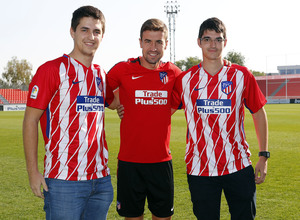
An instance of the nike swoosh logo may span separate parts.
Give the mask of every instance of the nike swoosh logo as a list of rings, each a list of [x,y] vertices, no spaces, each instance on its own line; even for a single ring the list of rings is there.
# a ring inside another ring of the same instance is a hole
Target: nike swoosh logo
[[[138,77],[132,76],[132,80],[134,80],[142,77],[144,76],[136,76]]]
[[[73,84],[77,84],[83,81],[82,79],[81,81],[77,81],[76,83],[76,81],[72,81]]]
[[[202,88],[194,88],[194,91],[198,91],[202,89],[204,89],[204,87],[200,87]]]

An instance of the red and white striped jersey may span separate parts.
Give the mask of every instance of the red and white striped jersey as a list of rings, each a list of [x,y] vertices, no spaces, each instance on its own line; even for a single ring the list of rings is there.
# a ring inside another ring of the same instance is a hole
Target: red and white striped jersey
[[[199,176],[220,176],[232,173],[251,165],[249,146],[246,140],[244,129],[244,105],[254,114],[265,105],[266,100],[259,88],[253,75],[247,68],[236,65],[230,67],[224,66],[216,75],[212,76],[205,71],[200,64],[193,67],[179,76],[176,80],[172,97],[172,107],[177,109],[180,104],[184,107],[187,124],[187,141],[185,158],[188,174]]]
[[[121,139],[120,142],[120,149],[118,159],[126,162],[145,163],[157,163],[171,160],[172,159],[169,147],[171,124],[171,96],[176,77],[181,73],[180,69],[170,62],[164,63],[162,61],[157,69],[151,70],[141,66],[139,58],[132,58],[125,62],[121,62],[115,65],[107,74],[108,82],[109,86],[113,89],[119,88],[120,103],[124,106],[124,116],[121,121],[120,132]]]
[[[104,128],[104,116],[105,100],[112,101],[113,97],[112,91],[106,91],[106,74],[104,70],[97,65],[92,65],[88,68],[71,57],[64,55],[64,56],[48,62],[39,67],[29,87],[29,92],[27,106],[40,109],[45,110],[40,120],[41,127],[45,143],[44,174],[44,178],[51,178],[76,181],[95,179],[109,175],[109,168],[107,167],[108,157],[108,152]]]

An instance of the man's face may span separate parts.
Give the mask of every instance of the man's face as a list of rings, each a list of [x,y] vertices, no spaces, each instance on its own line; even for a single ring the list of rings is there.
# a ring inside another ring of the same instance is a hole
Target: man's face
[[[83,17],[80,21],[80,22],[75,31],[71,28],[71,35],[74,41],[74,52],[79,56],[91,56],[93,57],[103,37],[102,29],[102,25],[99,19],[95,19],[91,17]]]
[[[226,45],[227,41],[223,36],[223,33],[218,33],[213,30],[205,30],[201,39],[198,38],[198,44],[201,49],[202,49],[203,59],[213,60],[222,59],[222,52]]]
[[[144,31],[142,35],[142,39],[140,39],[140,46],[142,49],[142,53],[143,55],[142,60],[142,64],[145,68],[152,69],[156,69],[158,66],[160,61],[164,54],[164,50],[166,49],[167,45],[167,41],[165,38],[165,34],[161,31]]]

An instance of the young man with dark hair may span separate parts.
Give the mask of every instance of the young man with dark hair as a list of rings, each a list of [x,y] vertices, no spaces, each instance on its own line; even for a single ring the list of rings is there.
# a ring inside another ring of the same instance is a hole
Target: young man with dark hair
[[[170,103],[172,90],[176,77],[181,73],[180,69],[170,62],[165,63],[161,61],[168,43],[167,39],[168,33],[166,25],[161,21],[157,19],[149,19],[142,25],[140,35],[140,46],[142,49],[142,56],[137,58],[132,58],[125,62],[121,62],[117,64],[109,71],[107,76],[109,85],[114,89],[119,88],[119,93],[120,103],[124,106],[125,112],[121,121],[120,134],[121,138],[120,149],[118,157],[117,202],[117,212],[126,219],[143,219],[144,208],[146,197],[147,199],[149,208],[152,213],[152,219],[171,219],[173,212],[173,199],[174,193],[172,159],[169,145],[171,126],[171,107]]]
[[[222,21],[217,18],[209,18],[201,24],[198,39],[198,45],[202,50],[203,62],[182,73],[176,80],[172,97],[172,108],[176,109],[182,105],[184,109],[187,123],[187,141],[185,158],[187,169],[189,187],[195,216],[199,219],[220,219],[220,208],[222,189],[228,202],[231,219],[254,219],[256,212],[256,185],[264,182],[267,171],[267,160],[270,154],[268,150],[268,129],[266,113],[263,106],[266,104],[266,100],[259,88],[253,75],[247,68],[237,65],[223,66],[222,52],[227,43],[226,28]],[[257,136],[260,151],[259,160],[254,171],[251,164],[249,146],[246,140],[244,129],[244,109],[245,105],[252,114]]]
[[[92,64],[95,53],[101,43],[105,29],[105,18],[100,10],[91,6],[84,6],[74,11],[70,32],[74,42],[74,47],[69,55],[64,54],[63,56],[48,62],[39,67],[29,87],[29,92],[23,125],[23,138],[25,155],[30,186],[34,194],[38,197],[44,198],[44,209],[46,213],[46,219],[98,219],[102,220],[106,218],[109,207],[113,199],[113,191],[108,165],[108,152],[104,128],[104,112],[105,104],[110,104],[109,108],[115,108],[117,103],[111,90],[107,88],[105,71],[98,65]],[[39,172],[37,155],[38,145],[38,126],[39,120],[45,143],[44,176]],[[43,194],[40,189],[41,185],[44,190]]]

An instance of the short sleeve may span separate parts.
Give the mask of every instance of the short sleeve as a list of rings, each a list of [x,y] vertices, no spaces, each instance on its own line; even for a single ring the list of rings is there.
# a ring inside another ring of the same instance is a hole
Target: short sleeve
[[[109,71],[107,75],[108,88],[109,86],[110,88],[110,89],[114,90],[118,88],[120,84],[120,77],[119,79],[121,72],[122,74],[122,71],[120,63],[118,64],[117,64],[109,70]]]
[[[58,69],[59,68],[54,65],[52,65],[48,62],[39,67],[31,82],[29,86],[29,91],[27,101],[27,106],[44,110],[46,109],[50,101],[55,93],[58,89],[60,83],[60,79],[58,73]]]
[[[257,83],[255,78],[252,73],[248,70],[248,77],[245,93],[245,105],[249,110],[251,113],[255,113],[264,106],[267,102],[266,98],[265,97],[261,91]]]
[[[181,97],[182,91],[182,86],[181,81],[182,77],[180,76],[178,76],[175,81],[175,82],[172,93],[171,102],[171,107],[174,109],[181,109],[182,103]]]
[[[105,98],[106,106],[108,106],[112,103],[114,99],[114,95],[113,90],[108,83],[106,83],[106,96]],[[107,74],[106,76],[106,82],[109,82],[107,80]]]

